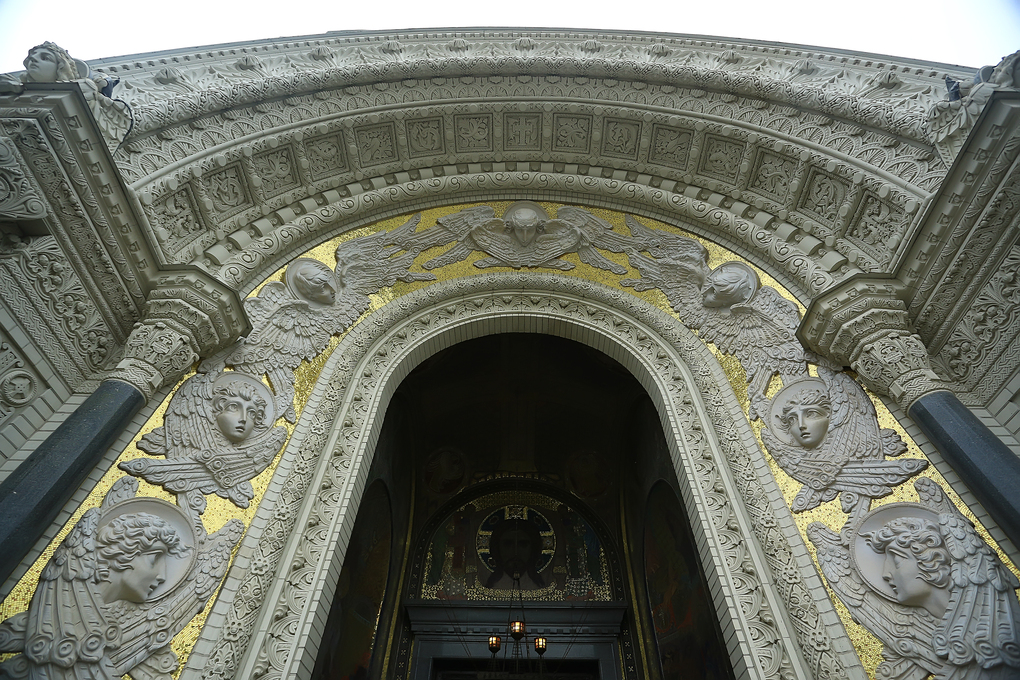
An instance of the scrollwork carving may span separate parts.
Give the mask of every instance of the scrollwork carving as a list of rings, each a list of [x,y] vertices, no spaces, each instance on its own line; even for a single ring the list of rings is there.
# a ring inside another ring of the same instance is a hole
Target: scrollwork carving
[[[47,209],[42,195],[38,193],[21,168],[14,144],[8,139],[0,137],[0,219],[20,221],[25,220],[37,220],[46,216]]]

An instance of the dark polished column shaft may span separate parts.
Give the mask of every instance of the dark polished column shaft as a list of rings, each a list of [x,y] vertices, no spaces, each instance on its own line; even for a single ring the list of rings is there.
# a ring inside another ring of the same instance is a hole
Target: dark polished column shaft
[[[909,415],[929,439],[1015,546],[1020,547],[1020,458],[996,436],[951,392],[939,391],[922,396],[909,407]]]
[[[104,382],[20,465],[0,485],[0,584],[7,580],[116,439],[146,401],[142,393],[127,383],[114,380]]]

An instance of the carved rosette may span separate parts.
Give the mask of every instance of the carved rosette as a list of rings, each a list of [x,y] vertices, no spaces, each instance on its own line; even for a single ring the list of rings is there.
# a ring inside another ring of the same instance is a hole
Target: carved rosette
[[[926,394],[946,389],[931,368],[928,352],[919,335],[891,330],[863,344],[854,352],[850,364],[858,373],[861,380],[873,391],[889,395],[906,412],[915,401]]]
[[[143,393],[147,401],[165,384],[176,382],[199,358],[199,348],[190,332],[169,320],[157,321],[145,320],[135,325],[125,347],[124,356],[109,379],[113,379],[128,383]]]

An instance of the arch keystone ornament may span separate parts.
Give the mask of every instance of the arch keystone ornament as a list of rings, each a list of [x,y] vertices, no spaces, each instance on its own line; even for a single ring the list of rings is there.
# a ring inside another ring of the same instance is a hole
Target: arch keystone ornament
[[[716,612],[729,636],[729,653],[739,678],[865,678],[850,644],[809,561],[795,523],[761,457],[736,398],[712,354],[699,339],[666,314],[627,293],[582,280],[539,274],[485,274],[438,283],[411,293],[371,314],[350,330],[327,361],[301,415],[274,479],[240,548],[250,559],[251,568],[234,565],[184,672],[185,676],[283,678],[306,677],[320,642],[313,622],[328,611],[334,591],[327,574],[341,565],[387,401],[396,383],[425,358],[456,342],[495,332],[548,332],[595,347],[625,365],[647,389],[658,410],[696,534],[704,539],[701,559],[711,585],[724,593]]]

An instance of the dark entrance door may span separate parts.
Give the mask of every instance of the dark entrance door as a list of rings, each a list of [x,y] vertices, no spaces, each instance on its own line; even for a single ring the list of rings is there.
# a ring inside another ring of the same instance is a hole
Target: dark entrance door
[[[469,659],[434,659],[431,680],[600,680],[598,662],[594,660],[559,660],[546,662],[540,670],[534,659],[521,665],[520,672],[514,673],[501,669],[502,659],[498,659],[494,668],[492,662]]]

